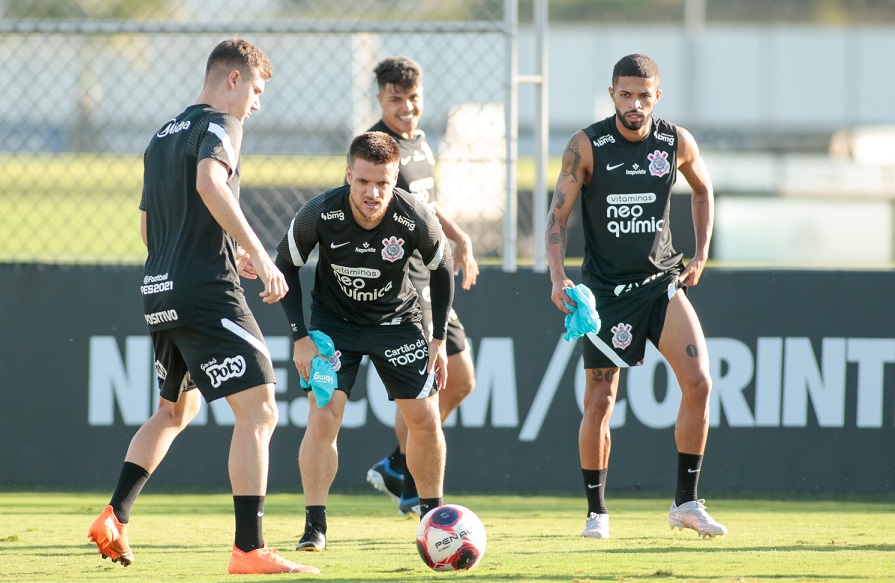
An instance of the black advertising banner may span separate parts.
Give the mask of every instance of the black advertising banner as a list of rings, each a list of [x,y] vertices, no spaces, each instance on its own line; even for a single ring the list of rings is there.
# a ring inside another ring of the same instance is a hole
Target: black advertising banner
[[[704,492],[887,493],[895,492],[895,313],[888,304],[895,277],[892,271],[789,271],[708,269],[690,296],[706,332],[713,380],[709,440],[699,489]],[[3,400],[0,422],[0,489],[112,488],[131,437],[154,409],[157,399],[154,361],[139,298],[142,268],[81,268],[10,266],[0,268],[0,334],[2,338]],[[486,268],[472,291],[457,290],[455,305],[473,345],[477,386],[444,427],[448,445],[446,492],[576,493],[581,489],[577,441],[584,385],[580,342],[564,342],[563,316],[551,305],[549,276],[528,271],[511,274]],[[676,467],[673,431],[681,393],[665,361],[651,345],[643,366],[624,371],[612,420],[611,490],[673,491]],[[307,420],[308,402],[292,364],[292,346],[282,309],[256,300],[261,284],[248,280],[245,290],[267,341],[278,377],[279,426],[271,444],[270,490],[300,491],[296,454]],[[340,466],[334,490],[365,488],[365,470],[394,448],[393,409],[373,368],[363,364],[339,436]],[[225,400],[206,407],[175,443],[152,483],[170,487],[229,489],[226,464],[233,417]],[[301,273],[308,290],[312,269]]]

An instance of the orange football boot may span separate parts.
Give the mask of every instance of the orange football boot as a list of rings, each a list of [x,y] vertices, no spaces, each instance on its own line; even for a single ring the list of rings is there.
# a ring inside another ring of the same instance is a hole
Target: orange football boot
[[[114,513],[113,508],[109,504],[91,525],[88,532],[88,539],[96,544],[99,552],[104,559],[109,558],[114,562],[119,562],[125,567],[133,563],[134,557],[128,543],[127,524],[120,523]]]
[[[297,564],[280,556],[277,551],[266,546],[246,553],[233,545],[229,566],[229,574],[264,574],[297,573],[320,574],[319,568]]]

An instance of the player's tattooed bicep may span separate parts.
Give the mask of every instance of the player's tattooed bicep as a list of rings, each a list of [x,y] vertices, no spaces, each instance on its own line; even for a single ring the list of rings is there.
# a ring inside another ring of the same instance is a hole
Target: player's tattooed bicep
[[[693,344],[689,344],[686,348],[686,354],[692,358],[696,358],[699,356],[699,352],[697,346]]]

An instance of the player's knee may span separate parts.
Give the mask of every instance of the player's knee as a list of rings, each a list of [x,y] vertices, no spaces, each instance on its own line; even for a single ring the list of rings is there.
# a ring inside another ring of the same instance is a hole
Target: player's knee
[[[433,436],[441,432],[441,424],[439,414],[431,415],[421,415],[409,420],[405,418],[407,425],[409,434]]]
[[[459,383],[458,391],[458,395],[460,402],[464,399],[474,390],[475,386],[475,379],[473,375],[470,375],[462,379],[462,382]]]
[[[258,428],[269,432],[273,431],[277,424],[279,416],[279,412],[275,402],[272,398],[270,399],[265,399],[258,408],[253,411],[251,415],[251,420]]]
[[[165,407],[161,407],[156,411],[155,416],[161,419],[165,425],[182,430],[195,418],[199,411],[201,406],[200,400],[196,399],[183,399],[183,402],[178,403],[174,406]]]
[[[694,402],[704,403],[708,403],[712,387],[711,377],[707,374],[697,374],[690,378],[685,383],[681,383],[682,393],[684,394],[684,398]]]
[[[327,433],[334,431],[338,431],[341,423],[341,417],[330,407],[318,408],[314,406],[310,409],[308,420],[308,427]]]
[[[602,419],[610,416],[614,405],[614,398],[611,394],[599,392],[590,392],[585,395],[584,404],[584,415],[597,419]]]
[[[177,419],[180,425],[181,429],[185,428],[198,414],[201,408],[201,398],[192,400],[182,408],[177,416]]]

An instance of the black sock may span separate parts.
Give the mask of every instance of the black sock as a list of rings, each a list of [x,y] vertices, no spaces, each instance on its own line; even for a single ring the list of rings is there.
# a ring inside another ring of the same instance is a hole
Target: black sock
[[[404,477],[402,493],[401,495],[402,499],[407,500],[418,497],[417,486],[416,488],[415,480],[408,468],[405,468],[404,473]]]
[[[678,453],[677,489],[675,499],[675,505],[679,506],[685,503],[698,500],[697,491],[699,477],[701,470],[703,455]]]
[[[393,452],[388,456],[390,468],[394,471],[398,473],[403,473],[405,463],[400,450],[400,446],[396,446]]]
[[[117,485],[115,490],[109,503],[112,507],[117,519],[123,524],[129,523],[129,515],[132,507],[146,482],[150,478],[150,473],[140,466],[129,462],[125,461],[122,466]]]
[[[306,526],[312,526],[322,533],[326,535],[327,528],[326,509],[326,505],[318,505],[316,506],[306,506],[305,510],[306,514]]]
[[[239,496],[233,495],[236,528],[234,545],[244,552],[250,552],[264,546],[262,526],[263,509],[265,496]]]
[[[596,470],[582,469],[588,506],[588,514],[592,513],[601,514],[608,514],[608,510],[605,504],[604,498],[606,479],[608,468]]]
[[[439,506],[443,505],[443,497],[436,498],[420,498],[420,518],[424,517],[430,510]]]

